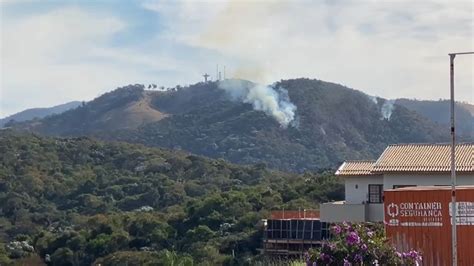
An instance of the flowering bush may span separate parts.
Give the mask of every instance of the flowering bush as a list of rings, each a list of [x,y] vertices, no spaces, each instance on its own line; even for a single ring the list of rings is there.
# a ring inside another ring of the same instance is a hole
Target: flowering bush
[[[382,226],[375,224],[359,224],[341,223],[343,224],[334,225],[331,229],[333,236],[331,240],[323,242],[322,246],[317,249],[310,250],[306,256],[306,262],[308,266],[317,265],[342,265],[346,266],[355,265],[418,265],[422,259],[421,254],[416,251],[402,252],[398,252],[393,246],[389,244],[386,237]]]

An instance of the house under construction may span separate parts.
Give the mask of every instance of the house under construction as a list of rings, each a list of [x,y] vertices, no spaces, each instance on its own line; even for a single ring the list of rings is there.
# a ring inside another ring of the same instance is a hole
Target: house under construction
[[[319,211],[310,210],[292,211],[286,211],[272,211],[269,219],[263,220],[264,231],[262,252],[266,255],[274,257],[298,257],[303,255],[308,249],[322,245],[321,241],[329,237],[328,225],[319,219]]]

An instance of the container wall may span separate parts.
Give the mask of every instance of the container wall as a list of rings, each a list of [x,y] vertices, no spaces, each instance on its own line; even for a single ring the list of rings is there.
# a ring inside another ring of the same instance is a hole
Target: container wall
[[[384,204],[385,212],[385,226],[387,235],[395,246],[402,251],[415,250],[420,251],[423,255],[423,265],[451,265],[451,223],[450,208],[451,194],[450,190],[407,190],[395,191],[386,191]],[[457,190],[457,200],[459,208],[457,217],[458,221],[457,232],[458,244],[458,265],[474,265],[474,189]]]

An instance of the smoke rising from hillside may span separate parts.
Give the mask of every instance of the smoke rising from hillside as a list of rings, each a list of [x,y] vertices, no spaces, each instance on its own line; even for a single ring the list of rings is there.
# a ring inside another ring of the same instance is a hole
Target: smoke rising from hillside
[[[382,118],[383,119],[390,120],[394,107],[395,100],[384,100],[383,104],[382,104],[380,112],[381,112]],[[367,95],[368,98],[377,105],[378,105],[378,98],[375,96]]]
[[[390,120],[394,108],[394,104],[395,100],[386,100],[382,106],[381,109],[382,115],[385,119]]]
[[[378,104],[378,101],[376,96],[367,95],[367,96],[370,100],[376,104]]]
[[[295,119],[296,106],[290,101],[287,90],[282,88],[276,88],[269,86],[254,84],[240,80],[223,80],[225,81],[220,81],[218,87],[229,93],[232,98],[243,102],[252,104],[254,110],[262,111],[276,119],[281,126],[285,128]]]

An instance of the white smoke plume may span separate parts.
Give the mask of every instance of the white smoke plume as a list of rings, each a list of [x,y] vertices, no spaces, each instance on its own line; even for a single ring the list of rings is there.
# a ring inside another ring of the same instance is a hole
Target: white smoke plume
[[[219,82],[218,87],[229,93],[232,98],[243,102],[252,104],[254,110],[262,111],[271,116],[283,127],[285,128],[289,125],[293,125],[292,122],[295,118],[296,106],[290,101],[287,90],[282,88],[274,88],[273,86],[269,86],[254,84],[241,80],[224,80]]]
[[[382,106],[381,111],[383,118],[390,120],[394,108],[394,104],[395,100],[386,100]]]
[[[378,101],[376,96],[367,95],[367,96],[370,100],[376,104],[378,104]]]

